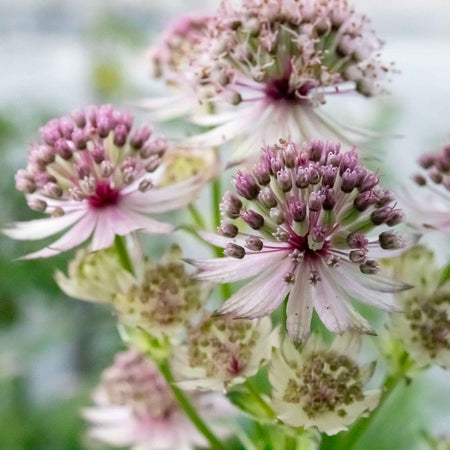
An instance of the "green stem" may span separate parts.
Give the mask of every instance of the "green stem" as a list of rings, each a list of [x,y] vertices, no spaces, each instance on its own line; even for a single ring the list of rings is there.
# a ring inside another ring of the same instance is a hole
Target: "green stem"
[[[124,237],[117,235],[115,237],[114,244],[118,254],[120,262],[123,268],[129,272],[133,275],[134,275],[134,271],[132,263],[127,250]]]
[[[275,417],[275,413],[271,407],[264,399],[258,390],[248,378],[244,383],[249,392],[266,412],[268,416],[269,417],[273,418]]]
[[[295,438],[292,436],[288,434],[286,434],[285,437],[285,449],[288,450],[296,450],[297,446],[297,442]]]
[[[226,450],[226,447],[215,435],[201,418],[186,396],[184,395],[183,391],[174,384],[174,379],[167,360],[166,359],[162,361],[156,361],[161,372],[171,389],[179,405],[183,410],[201,434],[207,439],[210,444],[212,449],[222,450]]]
[[[404,379],[403,373],[389,376],[385,380],[383,392],[379,403],[377,407],[369,416],[370,417],[360,419],[351,429],[347,435],[342,448],[348,450],[355,448],[358,443],[379,414],[382,408],[395,389]]]
[[[221,225],[221,219],[220,204],[222,199],[221,186],[221,181],[220,177],[216,177],[212,183],[212,200],[213,222],[213,226],[215,230]],[[222,284],[221,288],[223,299],[226,300],[231,297],[232,293],[231,288],[229,284]],[[214,251],[217,258],[223,258],[223,249],[215,246]]]
[[[196,225],[202,230],[206,230],[206,226],[204,221],[202,215],[196,206],[192,203],[188,205],[188,209],[195,224]]]

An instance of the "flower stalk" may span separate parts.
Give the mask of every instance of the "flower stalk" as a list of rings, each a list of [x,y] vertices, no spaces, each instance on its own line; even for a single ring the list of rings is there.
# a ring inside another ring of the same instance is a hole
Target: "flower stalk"
[[[124,269],[133,275],[134,275],[134,271],[132,263],[127,250],[125,240],[122,236],[116,235],[114,241],[114,245],[117,251],[120,261],[121,264]]]

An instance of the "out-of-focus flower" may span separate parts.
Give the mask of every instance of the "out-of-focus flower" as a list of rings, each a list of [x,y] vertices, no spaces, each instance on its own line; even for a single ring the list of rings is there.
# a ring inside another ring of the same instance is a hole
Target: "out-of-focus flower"
[[[15,239],[30,240],[49,237],[70,227],[68,231],[57,241],[40,251],[27,255],[26,258],[48,257],[77,246],[88,239],[93,233],[92,246],[93,251],[111,246],[116,235],[126,235],[137,230],[149,233],[167,233],[173,230],[173,225],[151,219],[148,215],[175,210],[186,205],[194,199],[205,180],[201,174],[175,184],[162,187],[158,186],[165,169],[161,159],[169,145],[165,138],[153,136],[149,128],[143,127],[132,132],[133,116],[116,110],[110,105],[101,105],[75,111],[69,116],[51,120],[41,130],[42,144],[33,144],[26,169],[17,171],[16,178],[17,189],[25,193],[30,207],[35,210],[51,214],[52,218],[15,223],[5,229],[4,233]]]
[[[225,0],[214,16],[208,20],[206,31],[198,36],[200,43],[196,42],[196,52],[202,55],[189,73],[196,73],[198,86],[211,86],[216,91],[211,100],[214,115],[199,114],[193,121],[200,125],[213,126],[213,130],[188,139],[189,143],[212,146],[218,145],[235,138],[243,138],[234,157],[234,163],[254,159],[259,143],[272,143],[280,136],[298,141],[306,140],[318,136],[340,140],[346,148],[371,137],[371,133],[339,122],[319,108],[328,96],[358,93],[369,97],[383,93],[382,82],[391,69],[378,60],[382,44],[373,31],[366,16],[357,14],[345,0],[249,0],[237,2]]]
[[[404,311],[404,314],[392,314],[389,326],[390,335],[403,344],[392,356],[387,352],[391,359],[397,354],[405,352],[412,357],[415,367],[422,368],[431,364],[439,365],[445,368],[450,368],[450,278],[442,283],[444,272],[436,266],[433,253],[423,246],[417,246],[398,258],[387,261],[386,264],[392,271],[396,278],[405,280],[415,286],[411,290],[397,295],[398,301]],[[395,350],[391,344],[390,351]]]
[[[376,407],[380,398],[381,390],[364,391],[364,386],[373,374],[375,363],[359,366],[357,362],[360,345],[360,336],[349,334],[336,337],[331,347],[325,346],[315,334],[311,337],[300,352],[286,339],[281,350],[275,350],[269,370],[269,377],[272,387],[273,406],[279,419],[285,423],[294,427],[316,428],[321,432],[332,435],[344,430],[359,417],[365,415]]]
[[[116,356],[114,364],[103,373],[101,383],[93,397],[95,406],[84,410],[84,416],[90,424],[89,435],[94,439],[115,447],[131,446],[135,450],[167,450],[180,449],[187,450],[208,444],[178,406],[168,385],[154,364],[132,349]],[[227,417],[231,409],[225,398],[216,394],[203,395],[195,394],[193,398],[200,414],[213,422]],[[225,430],[222,424],[216,431],[223,435]]]
[[[252,321],[243,319],[234,320],[228,317],[204,317],[199,324],[190,328],[187,333],[186,344],[178,348],[174,355],[174,369],[184,381],[179,382],[180,387],[187,389],[221,390],[226,389],[235,384],[242,383],[248,377],[255,375],[261,366],[270,359],[272,348],[277,345],[277,331],[273,330],[270,318]]]
[[[265,149],[259,162],[251,173],[238,172],[235,182],[237,195],[228,193],[224,196],[221,208],[224,218],[239,221],[249,226],[252,232],[242,231],[233,223],[224,221],[218,231],[220,235],[202,233],[204,239],[217,246],[224,248],[227,257],[208,260],[188,260],[200,269],[197,279],[225,283],[232,282],[258,275],[255,279],[239,290],[221,307],[220,312],[237,317],[258,318],[269,314],[276,309],[288,294],[287,315],[287,328],[292,340],[303,341],[309,334],[313,308],[330,331],[341,333],[347,330],[371,332],[369,325],[348,303],[352,298],[382,309],[393,310],[396,306],[391,293],[408,289],[408,285],[389,279],[379,274],[377,258],[397,256],[415,241],[415,236],[411,241],[389,229],[402,221],[402,212],[396,208],[392,194],[378,186],[378,177],[361,165],[355,152],[341,154],[339,145],[314,140],[300,146],[284,141]]]
[[[167,26],[157,43],[150,48],[149,55],[152,77],[163,79],[172,92],[168,97],[150,98],[138,102],[139,106],[151,110],[158,119],[165,120],[180,116],[192,114],[193,111],[209,110],[210,105],[208,99],[214,94],[214,90],[210,84],[198,82],[197,68],[199,61],[203,59],[205,54],[201,46],[202,40],[211,19],[211,16],[183,16]]]
[[[448,233],[450,232],[450,141],[440,152],[435,154],[425,153],[419,158],[418,163],[422,169],[422,173],[418,173],[413,176],[414,183],[420,188],[413,191],[399,191],[400,199],[408,210],[408,217],[412,224],[426,230],[439,230]]]
[[[112,304],[122,324],[140,328],[156,338],[168,337],[176,339],[179,331],[187,324],[203,305],[210,291],[209,286],[192,278],[185,270],[184,263],[181,258],[181,249],[177,246],[172,246],[159,263],[144,261],[134,277],[122,267],[118,256],[114,248],[93,253],[86,249],[79,250],[75,259],[70,263],[68,277],[58,271],[55,277],[59,286],[66,294],[79,299],[96,302],[107,302]]]

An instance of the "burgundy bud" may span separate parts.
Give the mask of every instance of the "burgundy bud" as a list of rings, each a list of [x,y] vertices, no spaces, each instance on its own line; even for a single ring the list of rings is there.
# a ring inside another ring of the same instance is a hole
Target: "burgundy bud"
[[[321,177],[320,173],[316,168],[312,167],[309,171],[308,178],[310,184],[315,185],[319,183]]]
[[[101,116],[98,120],[97,128],[99,136],[104,139],[108,136],[113,126],[113,123],[110,117],[106,116]]]
[[[309,178],[308,173],[304,168],[300,167],[299,167],[297,171],[296,180],[295,180],[297,188],[303,189],[307,188],[309,185]]]
[[[265,186],[269,184],[271,179],[270,178],[270,169],[269,165],[265,160],[261,160],[256,166],[254,170],[253,169],[253,174],[258,183],[262,186]]]
[[[357,173],[349,169],[348,169],[342,174],[341,185],[341,190],[346,193],[350,193],[355,187],[357,182]]]
[[[337,168],[340,166],[342,159],[342,154],[338,153],[339,154],[329,153],[328,156],[327,160],[327,164]]]
[[[375,193],[377,199],[375,204],[379,207],[387,205],[393,201],[395,200],[394,194],[389,190],[379,190],[379,191]]]
[[[151,173],[155,171],[160,165],[160,158],[156,155],[152,155],[152,156],[148,158],[145,162],[145,170],[149,173]]]
[[[35,198],[28,200],[28,205],[31,209],[39,212],[43,212],[45,211],[47,207],[47,203],[45,201]]]
[[[407,243],[404,237],[393,231],[387,231],[379,234],[379,242],[382,249],[389,250],[393,250],[400,249],[405,247]]]
[[[72,137],[72,142],[73,140],[75,146],[77,150],[82,150],[86,149],[86,139],[84,131],[80,128],[73,130]]]
[[[224,196],[220,206],[221,211],[227,216],[232,219],[236,219],[240,217],[240,212],[242,207],[242,203],[240,199],[228,192]]]
[[[247,210],[243,212],[242,217],[245,222],[252,228],[256,230],[261,229],[264,225],[264,217],[258,213],[252,210]]]
[[[126,126],[123,124],[118,124],[114,129],[114,144],[118,147],[123,147],[125,144],[128,136],[128,132]]]
[[[391,207],[387,206],[385,206],[380,208],[376,209],[371,213],[370,218],[373,224],[378,225],[385,223],[393,217],[394,211]]]
[[[60,157],[66,160],[69,160],[72,156],[73,154],[67,141],[66,140],[61,138],[57,140],[55,144],[55,148],[57,152]]]
[[[353,249],[366,249],[369,241],[368,240],[365,235],[361,233],[356,232],[354,233],[350,233],[347,238],[347,242],[350,248]]]
[[[324,198],[323,203],[322,205],[324,210],[328,210],[329,211],[333,209],[336,203],[334,189],[329,188],[325,188],[322,190]]]
[[[365,262],[366,260],[366,256],[367,252],[366,251],[362,249],[357,249],[359,250],[353,250],[349,253],[349,257],[350,261],[354,263],[361,264]]]
[[[365,177],[359,188],[360,192],[365,192],[370,190],[378,184],[379,180],[379,179],[374,173],[370,172],[368,172]]]
[[[288,210],[292,218],[295,222],[301,222],[305,221],[307,209],[306,211],[306,205],[294,197],[290,197],[287,202]]]
[[[263,247],[263,244],[262,240],[255,236],[249,236],[245,241],[245,245],[249,250],[256,251],[261,251]]]
[[[321,226],[314,226],[311,231],[310,235],[312,240],[317,243],[321,243],[325,241],[326,236],[325,231]]]
[[[378,273],[379,269],[378,264],[375,260],[367,260],[367,261],[363,263],[359,266],[360,270],[363,274],[373,275],[377,273]]]
[[[336,167],[333,167],[327,166],[323,169],[322,178],[322,185],[325,186],[332,188],[334,185],[337,175],[338,171]]]
[[[153,184],[151,180],[149,179],[143,179],[139,184],[138,188],[140,192],[146,192],[152,188],[153,186]]]
[[[83,128],[86,124],[86,119],[84,111],[80,109],[75,109],[71,114],[72,117],[76,124],[79,128]]]
[[[135,150],[139,150],[143,147],[144,143],[148,140],[151,134],[151,130],[146,126],[145,126],[141,128],[137,130],[136,130],[131,138],[130,143],[131,147],[135,149]]]
[[[352,150],[352,151],[343,154],[341,161],[340,170],[341,177],[343,173],[348,169],[352,171],[354,170],[358,163],[358,158],[356,152]]]
[[[399,224],[403,221],[404,217],[404,215],[402,211],[400,210],[394,210],[392,215],[386,222],[387,225],[391,227],[395,226]]]
[[[235,258],[240,259],[244,258],[245,254],[245,249],[242,247],[236,244],[232,243],[228,243],[223,253],[227,256]]]
[[[309,142],[310,161],[318,162],[321,160],[323,153],[324,148],[323,143],[319,140],[314,139]]]
[[[233,238],[237,236],[238,232],[238,227],[233,224],[224,222],[221,225],[218,229],[219,234],[226,237]]]
[[[312,192],[309,199],[309,207],[310,211],[317,212],[321,210],[322,206],[323,199],[321,195],[316,192]]]
[[[96,144],[95,144],[93,149],[91,153],[93,159],[96,164],[100,164],[101,162],[105,160],[105,151],[102,145]]]
[[[434,155],[430,154],[424,154],[420,156],[418,160],[418,164],[423,168],[426,169],[428,169],[433,166],[434,162]]]
[[[260,191],[259,187],[251,174],[240,172],[238,172],[236,179],[236,187],[238,194],[247,199],[248,200],[252,200],[256,199]]]
[[[62,197],[63,193],[63,191],[61,187],[55,183],[51,182],[48,182],[44,187],[44,191],[47,196],[51,198],[57,199]]]
[[[430,169],[429,174],[430,179],[435,183],[438,184],[442,183],[443,177],[442,175],[436,167],[434,167]]]
[[[366,191],[368,192],[361,193],[355,198],[354,202],[354,206],[358,211],[362,212],[366,210],[369,206],[373,205],[376,201],[375,196],[374,196],[372,191]]]
[[[285,219],[283,213],[277,208],[272,208],[269,213],[271,218],[277,225],[281,225],[284,221]]]

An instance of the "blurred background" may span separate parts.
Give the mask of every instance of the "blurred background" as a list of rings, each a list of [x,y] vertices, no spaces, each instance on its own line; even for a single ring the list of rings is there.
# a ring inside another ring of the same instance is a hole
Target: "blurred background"
[[[97,102],[113,102],[119,106],[139,97],[162,93],[162,87],[150,82],[145,52],[154,37],[172,17],[187,11],[204,11],[215,6],[215,1],[185,0],[0,0],[0,150],[2,158],[0,185],[0,225],[11,220],[25,220],[37,216],[27,208],[24,197],[14,189],[14,172],[25,164],[28,146],[37,136],[37,129],[52,117],[68,113],[74,108]],[[0,449],[71,449],[94,448],[86,439],[80,413],[81,407],[89,404],[89,394],[97,382],[102,369],[108,366],[121,344],[115,328],[116,321],[107,308],[69,299],[59,291],[52,277],[55,268],[65,269],[71,253],[48,260],[13,261],[18,257],[39,247],[36,243],[13,242],[0,235]],[[423,150],[436,148],[450,132],[450,57],[450,2],[446,0],[355,0],[359,10],[369,15],[377,32],[386,42],[385,60],[395,62],[400,74],[395,76],[390,87],[393,96],[376,102],[370,113],[376,127],[400,134],[401,138],[387,140],[388,153],[383,163],[387,169],[396,167],[398,182],[412,171],[416,156]],[[360,449],[404,450],[426,448],[420,438],[421,429],[429,429],[435,436],[450,429],[450,381],[442,370],[435,368],[424,374],[405,391],[400,390],[387,407],[390,413],[368,433]],[[449,260],[448,244],[432,236],[431,241],[441,261]]]

